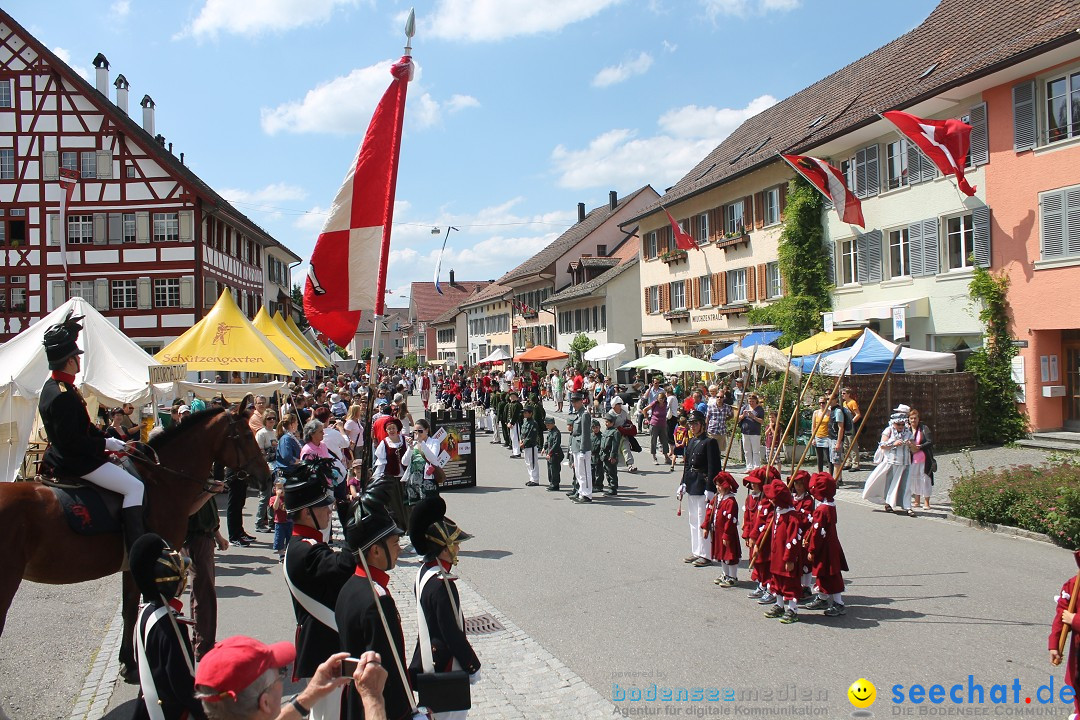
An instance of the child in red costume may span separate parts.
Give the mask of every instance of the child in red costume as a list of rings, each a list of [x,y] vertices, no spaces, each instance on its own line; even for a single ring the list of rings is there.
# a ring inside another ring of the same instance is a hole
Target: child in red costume
[[[810,474],[804,470],[800,470],[789,478],[789,484],[793,497],[793,506],[799,517],[800,528],[803,538],[807,536],[811,523],[815,504],[814,499],[808,492]],[[809,598],[812,594],[810,590],[813,580],[809,565],[804,552],[800,563],[800,577],[802,590],[800,599]]]
[[[836,482],[830,473],[814,473],[810,480],[810,493],[818,502],[814,511],[810,533],[804,541],[807,545],[808,559],[819,590],[818,597],[806,608],[812,610],[824,609],[827,616],[839,616],[845,613],[842,595],[844,584],[842,572],[848,570],[845,556],[836,531],[837,518],[835,502]]]
[[[1065,678],[1066,683],[1075,689],[1080,678],[1080,613],[1069,612],[1068,608],[1072,595],[1076,591],[1077,580],[1075,576],[1064,583],[1058,596],[1056,609],[1048,642],[1051,662],[1056,665],[1061,663],[1062,658],[1058,649],[1060,635],[1063,627],[1067,625],[1071,628],[1071,636],[1068,640],[1068,657],[1066,665]],[[1080,694],[1074,697],[1074,711],[1069,720],[1076,720],[1080,715]],[[1073,554],[1077,565],[1080,568],[1080,549]]]
[[[738,501],[735,495],[739,485],[729,473],[721,471],[713,479],[716,489],[716,494],[711,504],[714,508],[712,514],[711,534],[713,558],[721,564],[723,574],[714,581],[717,585],[727,588],[736,585],[738,564],[741,558],[741,545],[739,537]],[[710,519],[707,512],[707,524]]]
[[[766,538],[770,546],[770,577],[775,596],[775,603],[764,615],[770,618],[781,618],[781,623],[790,624],[797,621],[797,603],[801,590],[800,580],[802,551],[799,513],[794,509],[792,495],[786,484],[778,478],[764,485],[763,492],[774,508],[774,516],[770,538]]]
[[[742,536],[748,549],[751,579],[757,582],[756,588],[748,594],[748,598],[757,598],[762,605],[772,603],[774,599],[769,587],[768,566],[769,547],[767,542],[761,543],[761,537],[771,518],[771,504],[761,491],[765,472],[764,466],[753,470],[744,478],[743,483],[750,491],[744,509],[744,516]]]

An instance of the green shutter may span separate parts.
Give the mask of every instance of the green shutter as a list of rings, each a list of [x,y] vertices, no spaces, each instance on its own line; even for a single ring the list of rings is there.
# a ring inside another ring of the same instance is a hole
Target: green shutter
[[[1051,191],[1043,194],[1040,199],[1041,251],[1041,259],[1055,258],[1064,255],[1065,241],[1064,207],[1065,197],[1064,191]]]

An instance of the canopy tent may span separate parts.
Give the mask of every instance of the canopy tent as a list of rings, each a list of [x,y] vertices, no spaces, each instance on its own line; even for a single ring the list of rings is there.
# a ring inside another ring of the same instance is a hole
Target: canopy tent
[[[605,343],[590,349],[583,356],[584,360],[590,362],[601,362],[610,360],[615,358],[625,351],[625,345],[618,343]]]
[[[183,395],[190,392],[196,397],[208,401],[216,397],[221,396],[230,403],[237,403],[249,394],[253,396],[264,396],[269,397],[278,392],[285,392],[287,385],[284,381],[275,381],[260,383],[199,383],[187,381],[180,381],[173,383],[154,384],[159,401],[167,402],[177,395]]]
[[[746,348],[756,345],[769,345],[777,340],[783,334],[776,331],[756,331],[748,334],[739,341],[719,350],[711,356],[712,360],[716,361],[720,360],[729,355],[738,347]]]
[[[863,331],[860,329],[852,329],[848,330],[837,330],[818,333],[794,345],[792,353],[796,358],[808,355],[815,355],[838,347],[859,335]],[[786,354],[788,348],[782,348]]]
[[[265,307],[261,307],[253,321],[253,325],[291,361],[302,370],[315,370],[320,364],[315,361],[306,350],[298,345],[292,338],[273,322]]]
[[[302,339],[306,340],[316,352],[319,355],[327,359],[328,365],[333,365],[334,356],[318,338],[316,333],[310,326],[306,329],[301,331],[293,318],[290,315],[286,320],[287,326],[296,333],[300,335]]]
[[[225,289],[214,306],[204,318],[155,355],[155,359],[164,363],[186,363],[189,371],[244,371],[289,376],[301,370],[255,327],[239,309],[230,291]]]
[[[76,378],[76,384],[87,399],[93,414],[99,404],[117,406],[127,403],[141,405],[150,399],[149,367],[160,364],[84,300],[77,297],[71,299],[0,347],[0,366],[8,380],[0,388],[0,462],[3,466],[1,480],[14,480],[21,467],[36,419],[39,392],[50,373],[43,343],[44,333],[53,325],[61,322],[70,310],[85,317],[77,345],[85,352],[81,357],[81,369]]]
[[[880,374],[885,372],[897,345],[886,340],[869,329],[865,329],[862,335],[851,347],[822,354],[818,372],[822,374],[835,376],[842,373],[850,361],[851,365],[849,374]],[[956,367],[956,358],[954,354],[919,350],[903,347],[890,372],[899,373],[941,371],[954,371]],[[805,370],[810,370],[817,356],[806,356],[795,361]]]
[[[544,345],[537,345],[513,357],[514,362],[542,362],[565,359],[570,356],[566,353],[562,352]]]
[[[756,345],[756,346],[736,348],[734,354],[742,360],[744,365],[749,363],[752,356],[754,364],[779,373],[784,373],[789,364],[789,358],[787,353],[769,345]],[[791,362],[792,373],[797,377],[801,376],[801,370],[795,362]]]
[[[499,363],[511,359],[511,357],[507,351],[501,348],[497,348],[484,358],[479,360],[477,364],[488,364]]]
[[[660,355],[654,353],[650,353],[627,362],[617,368],[618,370],[635,369],[646,369],[651,368],[654,363],[662,359]]]
[[[319,367],[328,367],[332,364],[332,360],[317,343],[311,342],[295,323],[291,316],[284,317],[279,309],[274,315],[272,319],[275,325],[280,328],[300,347],[306,351],[310,357],[317,361]]]
[[[702,372],[713,373],[717,372],[715,364],[711,362],[683,354],[678,354],[668,358],[662,358],[651,365],[649,369],[658,371],[668,374],[672,374],[684,372]]]

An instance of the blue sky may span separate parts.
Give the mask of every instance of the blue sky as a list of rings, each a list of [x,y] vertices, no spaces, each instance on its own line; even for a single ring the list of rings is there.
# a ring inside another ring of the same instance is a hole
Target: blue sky
[[[418,31],[413,43],[419,73],[409,90],[388,284],[394,291],[387,304],[404,305],[410,281],[431,280],[440,242],[430,229],[454,224],[442,270],[455,269],[459,279],[494,279],[547,244],[574,221],[577,201],[599,206],[612,188],[622,196],[648,183],[662,193],[745,119],[916,26],[934,8],[934,0],[888,3],[847,0],[434,0],[416,3]],[[100,51],[131,83],[131,107],[147,92],[157,102],[156,127],[202,178],[300,256],[308,259],[328,207],[357,149],[375,104],[389,82],[388,64],[402,54],[404,18],[411,4],[392,0],[202,0],[85,2],[14,0],[4,6],[29,31],[93,81],[92,58]]]

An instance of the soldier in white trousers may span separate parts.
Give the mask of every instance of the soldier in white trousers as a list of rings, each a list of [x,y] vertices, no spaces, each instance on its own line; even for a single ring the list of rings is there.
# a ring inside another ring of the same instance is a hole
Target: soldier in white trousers
[[[571,400],[574,412],[568,424],[570,435],[570,449],[573,460],[575,473],[575,481],[578,487],[576,492],[568,493],[574,501],[580,503],[591,503],[592,487],[591,446],[591,416],[585,406],[584,394],[580,393],[572,393]]]

